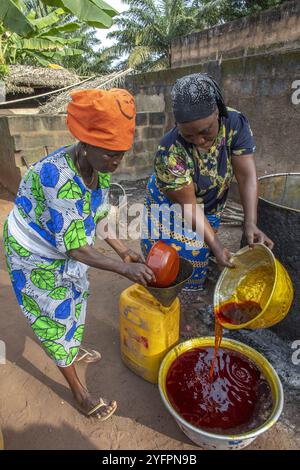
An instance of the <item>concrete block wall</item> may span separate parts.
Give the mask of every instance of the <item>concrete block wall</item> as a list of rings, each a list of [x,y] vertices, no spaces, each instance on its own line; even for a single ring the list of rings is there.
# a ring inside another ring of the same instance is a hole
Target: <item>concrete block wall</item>
[[[30,165],[56,149],[65,145],[70,145],[76,141],[67,129],[64,115],[10,115],[8,116],[0,116],[0,183],[10,191],[16,194],[22,177],[27,169],[25,161]],[[134,145],[131,151],[127,153],[122,163],[114,176],[114,180],[128,179],[132,180],[147,177],[153,169],[153,160],[157,145],[164,133],[165,125],[165,112],[139,112],[137,116],[137,124]]]
[[[171,89],[176,79],[185,75],[202,71],[209,73],[219,82],[224,91],[225,100],[228,105],[244,113],[249,119],[254,135],[257,148],[256,155],[256,162],[259,176],[279,172],[300,172],[300,160],[299,156],[300,140],[299,126],[300,122],[300,104],[293,103],[292,98],[294,91],[292,87],[293,82],[300,79],[300,49],[259,55],[251,57],[241,57],[217,61],[210,61],[194,65],[161,71],[157,73],[148,73],[136,75],[127,78],[126,87],[135,95],[137,102],[142,95],[144,107],[148,101],[149,110],[153,110],[153,104],[157,99],[157,105],[161,110],[161,96],[164,96],[165,118],[165,125],[164,132],[170,129],[174,124],[171,102]]]
[[[0,116],[0,183],[10,191],[15,194],[17,192],[21,178],[27,169],[25,161],[30,165],[47,154],[62,146],[72,144],[75,140],[73,136],[67,131],[65,120],[65,116],[59,115],[10,115],[8,116]]]
[[[126,154],[120,166],[114,174],[113,179],[119,181],[123,179],[130,180],[140,179],[149,176],[153,169],[153,162],[155,153],[156,153],[158,144],[164,134],[166,117],[164,112],[153,112],[138,112],[136,120],[136,129],[134,143],[132,150]]]
[[[298,47],[300,46],[300,4],[299,0],[292,0],[284,3],[278,7],[274,8],[255,14],[212,28],[186,36],[178,38],[173,42],[171,50],[171,63],[173,68],[196,64],[205,60],[220,60],[225,58],[243,56],[249,56],[259,53]]]

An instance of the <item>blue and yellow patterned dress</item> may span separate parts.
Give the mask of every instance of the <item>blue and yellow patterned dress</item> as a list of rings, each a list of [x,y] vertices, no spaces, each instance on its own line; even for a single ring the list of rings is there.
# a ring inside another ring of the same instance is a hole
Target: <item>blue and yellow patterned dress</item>
[[[172,129],[163,137],[156,154],[154,166],[154,173],[149,179],[146,191],[144,221],[141,245],[144,256],[148,253],[153,243],[158,239],[162,239],[176,249],[180,256],[192,262],[194,269],[193,275],[186,285],[185,290],[197,291],[202,288],[205,280],[210,252],[208,245],[195,233],[187,230],[183,231],[182,226],[177,227],[171,215],[171,225],[166,226],[163,214],[159,214],[155,207],[164,205],[169,207],[173,204],[167,197],[167,190],[178,190],[189,184],[194,183],[197,202],[203,204],[205,215],[213,228],[217,231],[220,224],[221,215],[225,205],[229,189],[233,176],[233,170],[231,160],[232,156],[242,156],[252,154],[255,150],[252,132],[247,118],[239,112],[228,107],[228,118],[221,118],[218,134],[214,144],[207,153],[199,152],[195,146],[187,142],[180,134],[176,127]],[[153,238],[148,234],[154,234]],[[169,233],[168,238],[165,233]]]
[[[108,198],[110,182],[110,174],[99,174],[98,189],[94,190],[88,189],[65,148],[61,148],[34,164],[27,172],[21,182],[13,210],[5,223],[3,236],[7,266],[18,302],[22,311],[45,350],[60,367],[70,366],[76,357],[83,337],[88,293],[87,266],[72,259],[67,256],[67,251],[89,245],[93,245],[95,240],[96,223],[107,215],[109,209]]]

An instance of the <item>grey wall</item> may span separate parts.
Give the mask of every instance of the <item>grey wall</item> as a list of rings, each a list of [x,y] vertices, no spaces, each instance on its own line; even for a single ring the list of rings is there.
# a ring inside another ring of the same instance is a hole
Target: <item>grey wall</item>
[[[227,104],[246,114],[253,130],[257,147],[256,160],[259,175],[279,172],[300,171],[300,104],[293,104],[292,99],[293,90],[292,86],[293,82],[300,79],[300,50],[293,50],[265,54],[249,57],[227,59],[222,61],[210,61],[196,65],[167,70],[156,73],[140,74],[127,79],[126,86],[132,91],[136,98],[137,106],[142,102],[144,111],[154,111],[158,109],[165,112],[166,116],[165,123],[161,125],[161,137],[174,123],[171,109],[170,90],[176,78],[192,73],[203,71],[210,73],[223,87]],[[148,167],[150,172],[153,165],[153,158],[149,158]],[[143,146],[147,146],[146,139]]]
[[[171,58],[172,68],[195,64],[208,59],[214,60],[223,58],[254,55],[258,53],[297,47],[300,45],[300,4],[299,0],[292,0],[283,4],[279,7],[246,17],[209,29],[183,37],[177,39],[172,43]]]

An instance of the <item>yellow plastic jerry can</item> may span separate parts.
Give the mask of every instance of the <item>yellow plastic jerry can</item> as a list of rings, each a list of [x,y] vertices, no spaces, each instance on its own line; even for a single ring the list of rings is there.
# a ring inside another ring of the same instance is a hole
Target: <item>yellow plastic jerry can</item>
[[[138,284],[134,284],[122,292],[120,299],[120,335],[121,355],[124,362],[132,371],[146,380],[154,383],[158,383],[158,374],[160,365],[165,355],[172,347],[178,343],[179,337],[180,303],[177,297],[170,306],[166,307],[162,306],[145,288]]]

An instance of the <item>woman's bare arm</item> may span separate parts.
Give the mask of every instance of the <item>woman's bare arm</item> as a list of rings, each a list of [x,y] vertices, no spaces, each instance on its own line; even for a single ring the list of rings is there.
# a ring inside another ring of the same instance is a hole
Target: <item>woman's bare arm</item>
[[[154,281],[155,279],[154,275],[151,269],[144,264],[140,263],[125,263],[121,261],[110,258],[100,253],[94,248],[91,246],[87,245],[77,249],[71,250],[67,253],[70,257],[89,266],[100,269],[117,273],[133,281],[141,284],[145,286],[149,283]]]

